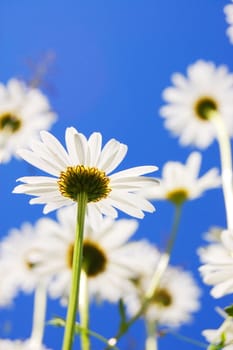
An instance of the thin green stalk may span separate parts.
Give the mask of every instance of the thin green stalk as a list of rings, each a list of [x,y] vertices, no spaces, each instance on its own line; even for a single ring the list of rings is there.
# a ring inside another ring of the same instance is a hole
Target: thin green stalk
[[[232,172],[232,160],[231,147],[230,138],[223,120],[219,114],[215,113],[210,119],[216,128],[219,147],[220,153],[221,167],[222,185],[224,197],[225,207],[226,213],[227,225],[228,229],[233,229],[233,214],[232,216],[233,208],[233,186],[232,179],[233,181]]]
[[[200,342],[196,340],[180,334],[176,333],[173,331],[169,329],[168,328],[167,332],[176,337],[176,338],[188,343],[204,349],[207,349],[208,345],[204,343]]]
[[[79,295],[80,279],[82,263],[83,239],[84,227],[85,215],[87,203],[87,197],[86,193],[79,193],[77,199],[78,204],[77,215],[77,220],[75,241],[74,246],[72,267],[71,290],[69,300],[67,314],[64,337],[62,350],[71,350],[72,348],[74,336],[76,316],[77,311],[79,303]]]
[[[147,331],[147,335],[145,347],[145,350],[158,350],[157,341],[157,336],[156,323],[153,321],[147,321],[146,325]]]
[[[89,326],[89,306],[88,285],[88,278],[86,272],[82,268],[81,275],[81,280],[80,297],[81,301],[80,306],[80,313],[81,327],[84,329],[88,330]],[[89,332],[81,332],[81,345],[82,350],[89,350],[90,348]]]
[[[179,224],[180,222],[182,210],[182,204],[178,205],[175,205],[175,211],[173,223],[169,240],[168,241],[167,246],[165,252],[161,256],[159,261],[155,272],[152,278],[151,283],[145,295],[145,297],[141,307],[137,313],[125,324],[123,328],[121,328],[113,339],[117,342],[128,330],[139,318],[145,311],[150,301],[159,285],[161,278],[167,267],[170,260],[170,256],[177,236]],[[110,348],[107,346],[106,350]]]
[[[169,263],[172,250],[177,236],[178,230],[178,228],[180,221],[182,209],[182,205],[175,205],[175,214],[172,228],[169,240],[165,251],[161,256],[158,263],[156,270],[152,278],[151,283],[146,293],[145,298],[150,300],[153,296],[160,283],[162,275],[163,275]]]
[[[47,299],[47,285],[45,281],[41,281],[35,289],[34,300],[33,321],[32,330],[30,339],[35,345],[40,346],[42,345],[44,332],[45,320],[46,311]]]

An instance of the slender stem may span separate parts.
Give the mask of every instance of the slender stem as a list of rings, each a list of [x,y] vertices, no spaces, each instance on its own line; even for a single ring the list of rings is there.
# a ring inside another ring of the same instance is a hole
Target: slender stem
[[[176,338],[188,343],[204,349],[207,349],[208,345],[204,343],[200,342],[196,340],[180,334],[173,331],[169,329],[168,328],[167,332],[176,337]]]
[[[233,214],[232,216],[233,208],[233,199],[232,166],[232,162],[231,145],[229,135],[226,128],[224,122],[219,114],[215,113],[210,120],[212,121],[216,129],[217,133],[218,145],[219,143],[220,156],[222,172],[222,184],[224,197],[228,229],[233,229]]]
[[[153,296],[160,283],[162,275],[163,275],[169,263],[172,250],[177,236],[179,223],[180,223],[182,205],[175,205],[175,212],[173,224],[169,240],[165,251],[161,256],[158,263],[156,270],[152,278],[151,283],[145,295],[146,299],[151,299]]]
[[[147,329],[147,333],[146,344],[145,350],[158,350],[157,342],[157,338],[156,323],[153,321],[147,321],[146,325]]]
[[[81,299],[80,306],[80,311],[81,327],[84,329],[88,330],[89,326],[89,306],[88,285],[88,278],[86,272],[82,268],[81,275],[80,296],[80,301]],[[89,336],[88,332],[81,332],[81,345],[82,350],[89,350],[90,348],[90,343]]]
[[[161,256],[159,261],[155,272],[152,278],[151,283],[145,295],[144,301],[142,303],[141,307],[138,311],[125,325],[123,329],[120,329],[114,338],[117,342],[128,330],[138,319],[145,311],[152,297],[159,285],[161,278],[167,267],[170,259],[171,252],[173,248],[177,235],[181,216],[182,208],[182,204],[178,205],[175,205],[175,211],[172,229],[171,230],[170,238],[169,238],[165,252]],[[109,347],[105,348],[109,350]]]
[[[42,345],[44,332],[45,318],[46,313],[47,295],[47,285],[45,281],[41,281],[36,288],[34,296],[34,306],[33,319],[33,323],[31,335],[30,339],[32,343],[39,346]]]
[[[76,315],[79,303],[79,296],[80,278],[82,262],[83,241],[83,237],[85,216],[87,201],[87,197],[86,193],[79,193],[77,200],[78,204],[77,215],[76,236],[75,237],[73,257],[72,268],[71,289],[68,306],[64,337],[62,350],[70,350],[72,349],[75,327]]]

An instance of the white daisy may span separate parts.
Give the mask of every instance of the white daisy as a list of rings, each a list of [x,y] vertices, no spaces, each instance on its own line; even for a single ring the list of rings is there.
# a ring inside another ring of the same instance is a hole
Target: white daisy
[[[218,226],[212,226],[208,231],[203,234],[203,238],[207,241],[211,243],[216,242],[214,243],[219,243],[221,240],[221,234],[223,230],[223,228]]]
[[[181,74],[177,73],[173,74],[172,79],[174,86],[165,89],[163,93],[163,97],[168,104],[160,109],[161,116],[165,118],[165,126],[176,136],[180,136],[180,143],[183,145],[193,144],[201,148],[205,148],[211,144],[216,136],[216,132],[215,127],[210,120],[210,114],[217,112],[224,120],[231,136],[233,133],[233,75],[229,73],[226,66],[221,66],[217,67],[211,62],[207,62],[200,60],[189,66],[187,70],[187,78]]]
[[[224,230],[221,234],[221,240],[219,243],[215,243],[211,244],[206,247],[199,248],[198,252],[201,262],[205,264],[199,268],[199,270],[203,279],[204,283],[214,286],[211,291],[211,295],[216,298],[218,298],[228,294],[233,293],[233,230]]]
[[[27,147],[30,142],[37,137],[40,130],[49,129],[56,119],[56,115],[51,111],[49,103],[46,97],[37,89],[28,87],[23,82],[16,79],[10,79],[6,86],[0,83],[0,162],[8,162],[12,156],[17,156],[16,152],[19,147]]]
[[[209,189],[217,187],[220,185],[221,181],[220,177],[218,175],[218,170],[214,167],[201,177],[198,177],[200,169],[201,161],[201,154],[197,152],[192,152],[188,158],[186,164],[183,164],[179,162],[170,161],[165,164],[162,170],[162,177],[163,178],[159,179],[160,185],[147,190],[145,187],[142,191],[146,198],[152,199],[163,200],[168,200],[175,204],[181,204],[185,201],[197,198],[201,196],[203,192]]]
[[[102,137],[100,133],[93,133],[88,140],[84,135],[78,132],[75,128],[71,127],[66,129],[66,142],[67,152],[53,135],[45,131],[41,132],[41,142],[33,142],[31,146],[32,151],[26,150],[21,150],[20,156],[33,165],[52,175],[52,177],[40,176],[23,177],[17,180],[25,183],[16,187],[13,192],[16,193],[24,193],[36,196],[37,197],[30,200],[30,204],[45,204],[44,213],[75,203],[79,193],[84,192],[88,195],[87,211],[89,216],[94,222],[99,224],[99,220],[102,214],[113,217],[117,217],[117,212],[115,208],[119,209],[132,216],[140,218],[144,216],[143,211],[154,212],[154,207],[138,193],[139,189],[146,186],[152,187],[156,185],[155,179],[146,177],[141,175],[157,170],[156,166],[146,166],[136,167],[121,171],[114,174],[109,175],[121,162],[125,156],[127,151],[127,146],[112,138],[101,150],[102,144]]]
[[[1,281],[5,283],[5,288],[12,291],[12,296],[16,295],[19,290],[29,293],[32,292],[37,285],[40,280],[41,282],[41,276],[36,273],[36,267],[39,257],[41,242],[38,235],[37,228],[28,223],[24,223],[20,229],[12,229],[6,238],[4,238],[0,244],[0,261],[4,270],[2,273],[2,277]],[[1,287],[0,289],[0,295],[1,293]]]
[[[145,242],[135,242],[127,243],[128,239],[133,235],[138,226],[137,221],[122,219],[115,222],[109,218],[105,218],[100,226],[94,230],[87,223],[84,230],[83,253],[83,265],[88,277],[88,287],[90,297],[94,297],[101,300],[107,300],[111,302],[116,302],[133,287],[130,279],[134,277],[137,271],[143,269],[143,264],[148,260],[149,252],[151,252],[151,246]],[[71,274],[75,233],[75,212],[74,207],[61,208],[57,213],[58,217],[58,222],[44,218],[44,224],[47,228],[47,231],[43,230],[43,225],[40,232],[44,232],[44,238],[47,242],[44,248],[43,256],[40,260],[44,262],[40,267],[40,272],[44,275],[54,276],[53,280],[50,282],[49,291],[52,297],[61,298],[63,303],[65,303],[70,291]]]
[[[189,272],[186,272],[179,268],[175,268],[169,266],[163,275],[161,279],[159,287],[156,290],[143,316],[149,321],[156,321],[159,325],[163,325],[171,327],[177,327],[184,323],[191,321],[191,313],[199,309],[199,301],[200,291],[193,278]],[[147,269],[139,278],[135,280],[135,285],[136,287],[133,293],[124,298],[127,310],[130,316],[134,316],[141,308],[144,297],[147,291],[150,286],[152,277],[157,265],[160,255],[159,251],[156,251],[154,262],[154,268]]]
[[[19,340],[1,339],[0,342],[0,350],[51,350],[42,345],[38,345],[33,342],[30,340],[24,340],[26,341]]]
[[[233,350],[233,319],[229,317],[225,320],[224,321],[218,329],[208,329],[203,331],[202,333],[208,342],[214,345],[219,345],[224,350]]]
[[[233,4],[229,4],[224,7],[224,12],[226,17],[226,21],[229,25],[229,27],[228,27],[226,32],[229,38],[231,43],[233,44]]]

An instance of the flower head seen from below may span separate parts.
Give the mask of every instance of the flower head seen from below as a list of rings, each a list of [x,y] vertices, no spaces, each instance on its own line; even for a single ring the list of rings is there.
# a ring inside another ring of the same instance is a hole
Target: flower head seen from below
[[[224,8],[224,12],[226,17],[226,21],[229,25],[229,26],[226,31],[227,34],[231,43],[233,44],[233,4],[231,3],[232,4],[227,4]]]
[[[233,111],[233,75],[229,73],[226,66],[221,66],[217,67],[211,62],[207,62],[200,60],[188,67],[186,77],[178,73],[173,74],[172,79],[174,86],[164,89],[163,96],[168,105],[163,106],[160,111],[161,116],[165,118],[165,125],[174,135],[179,137],[181,145],[188,145],[192,144],[200,148],[205,148],[209,146],[216,137],[216,129],[210,119],[216,114],[220,115],[223,119],[227,127],[229,134],[233,136],[233,121],[232,117]]]
[[[209,347],[208,350],[217,349],[229,350],[233,350],[233,320],[231,317],[227,317],[218,329],[207,329],[202,332],[203,335],[206,339],[212,346]],[[213,347],[216,346],[215,348]]]
[[[192,152],[188,158],[186,164],[183,164],[177,161],[170,161],[165,164],[162,170],[162,178],[158,180],[160,185],[147,190],[146,188],[142,190],[142,192],[146,198],[153,200],[167,200],[176,205],[182,205],[185,201],[194,199],[200,197],[206,190],[219,187],[221,180],[218,174],[218,169],[213,168],[199,178],[199,176],[201,161],[201,154],[197,152]]]
[[[204,282],[205,283],[213,286],[211,291],[211,295],[216,298],[219,298],[225,295],[233,293],[233,230],[223,230],[221,234],[221,239],[219,242],[210,244],[208,246],[199,248],[198,252],[200,259],[203,264],[199,269]]]
[[[31,150],[21,150],[19,153],[21,157],[33,165],[50,174],[52,176],[39,176],[23,177],[18,180],[24,183],[16,187],[13,192],[18,193],[24,193],[37,197],[30,200],[30,204],[45,204],[44,214],[62,207],[77,203],[79,194],[84,192],[87,196],[87,211],[89,219],[95,224],[99,223],[102,215],[113,217],[117,217],[117,208],[133,217],[142,218],[144,215],[143,211],[154,212],[154,206],[139,194],[139,190],[143,187],[153,187],[157,185],[156,179],[143,176],[158,169],[154,166],[144,166],[136,167],[110,174],[119,165],[125,156],[127,151],[127,146],[112,138],[102,149],[102,137],[100,133],[93,133],[89,139],[72,127],[66,129],[66,150],[53,135],[45,131],[41,132],[41,141],[36,141],[31,144]]]
[[[123,219],[115,221],[109,218],[104,218],[101,225],[95,230],[87,223],[84,230],[83,253],[83,263],[82,267],[86,273],[88,280],[88,287],[89,295],[92,299],[105,300],[112,302],[116,302],[126,294],[133,287],[131,280],[137,273],[138,269],[147,268],[142,266],[151,251],[151,246],[145,242],[128,242],[128,240],[135,232],[138,226],[137,221]],[[70,291],[71,274],[75,233],[75,207],[66,207],[57,211],[58,221],[45,218],[43,223],[48,230],[44,231],[41,225],[41,232],[44,232],[44,239],[47,243],[43,252],[41,260],[42,264],[39,268],[39,273],[45,276],[49,276],[51,280],[49,284],[49,293],[54,298],[59,298],[62,303],[66,304]],[[81,290],[82,288],[82,278],[81,280]]]
[[[150,322],[155,322],[163,326],[174,327],[178,327],[185,323],[189,322],[191,319],[191,314],[199,309],[199,302],[200,290],[190,273],[182,270],[182,269],[169,266],[161,279],[159,286],[155,291],[144,313],[145,319]],[[143,303],[144,297],[150,285],[153,274],[156,268],[160,254],[156,249],[154,256],[154,269],[153,267],[140,275],[135,280],[135,288],[133,293],[125,297],[124,299],[129,316],[134,316],[140,309]]]
[[[10,79],[6,85],[0,84],[0,162],[8,162],[12,156],[17,156],[17,148],[28,147],[28,145],[33,139],[38,138],[39,131],[49,129],[54,122],[56,118],[55,114],[51,111],[49,103],[45,95],[38,89],[28,86],[23,82],[16,79]]]

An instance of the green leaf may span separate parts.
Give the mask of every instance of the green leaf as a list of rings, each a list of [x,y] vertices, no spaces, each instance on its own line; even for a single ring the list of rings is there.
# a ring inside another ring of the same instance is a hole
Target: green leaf
[[[65,320],[60,317],[54,317],[54,318],[48,321],[47,324],[50,325],[60,327],[65,327]]]
[[[224,311],[229,315],[227,316],[233,317],[233,305],[231,305],[226,307],[225,306]]]
[[[75,327],[75,334],[79,334],[78,335],[82,333],[87,334],[99,340],[103,343],[108,346],[109,349],[118,350],[119,350],[115,345],[111,345],[108,339],[104,337],[98,333],[93,331],[89,329],[83,328],[80,324],[76,322]],[[49,321],[48,320],[48,324],[51,325],[59,327],[65,327],[65,323],[67,322],[63,319],[59,317],[56,317]]]

